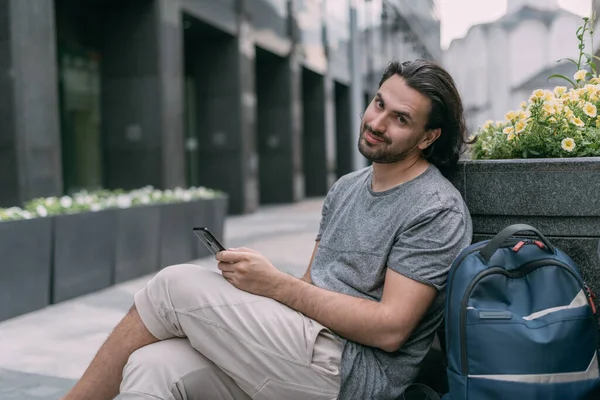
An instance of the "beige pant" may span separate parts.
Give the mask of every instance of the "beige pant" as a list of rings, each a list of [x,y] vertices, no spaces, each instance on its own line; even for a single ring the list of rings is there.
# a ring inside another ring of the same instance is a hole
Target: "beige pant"
[[[271,400],[290,399],[306,400],[337,399],[340,383],[340,364],[342,345],[327,329],[315,321],[271,299],[250,294],[234,287],[218,273],[196,265],[184,264],[169,267],[159,272],[135,298],[136,307],[142,320],[150,332],[162,341],[142,348],[133,353],[124,369],[120,397],[125,400],[144,399],[192,399],[213,400],[242,399]]]

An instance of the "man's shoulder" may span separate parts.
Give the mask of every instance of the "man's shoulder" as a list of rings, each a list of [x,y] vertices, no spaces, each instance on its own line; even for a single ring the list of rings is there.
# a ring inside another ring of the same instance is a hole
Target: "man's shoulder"
[[[344,175],[339,178],[332,187],[332,191],[339,192],[344,190],[358,182],[363,182],[371,173],[373,167],[365,167],[355,171],[353,171]]]
[[[424,178],[420,183],[419,188],[416,192],[423,199],[429,199],[429,201],[424,201],[420,204],[426,208],[435,209],[450,209],[461,213],[467,211],[463,197],[459,190],[445,177],[441,173],[435,166],[431,165]]]

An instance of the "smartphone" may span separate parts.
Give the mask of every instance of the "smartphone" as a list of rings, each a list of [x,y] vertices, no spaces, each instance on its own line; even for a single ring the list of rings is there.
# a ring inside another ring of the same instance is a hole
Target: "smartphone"
[[[193,230],[194,233],[207,248],[215,255],[221,251],[225,251],[226,249],[206,227],[194,227]]]

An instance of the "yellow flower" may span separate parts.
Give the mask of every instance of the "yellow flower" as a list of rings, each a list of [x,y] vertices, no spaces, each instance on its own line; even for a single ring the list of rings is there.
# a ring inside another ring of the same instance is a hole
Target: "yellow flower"
[[[592,78],[591,78],[589,82],[592,84],[600,84],[600,78],[598,77],[594,77]]]
[[[526,125],[526,121],[524,120],[520,120],[516,123],[515,127],[515,131],[516,133],[520,133],[525,129]]]
[[[545,103],[543,107],[543,109],[546,113],[550,115],[550,114],[554,114],[556,111],[555,107],[553,103]]]
[[[527,102],[524,101],[520,103],[519,107],[524,110],[527,108]]]
[[[487,120],[482,127],[483,130],[486,130],[491,127],[494,122],[493,120]]]
[[[532,96],[535,98],[543,98],[545,94],[545,93],[543,89],[538,89],[534,91],[533,90]]]
[[[566,138],[561,141],[561,145],[562,149],[568,152],[570,152],[574,150],[575,148],[575,143],[574,139],[570,138]]]
[[[511,121],[515,119],[516,117],[516,113],[512,110],[505,114],[505,118],[507,121]]]
[[[515,134],[513,133],[509,133],[507,136],[507,140],[510,141],[511,141],[515,138]]]
[[[564,107],[565,115],[568,119],[573,119],[574,117],[573,111],[567,106]]]
[[[556,118],[552,117],[547,120],[551,123],[555,123],[557,122]]]
[[[567,90],[568,89],[564,86],[558,86],[554,88],[554,93],[557,98],[560,98]]]
[[[554,93],[548,90],[544,90],[543,99],[547,101],[550,101],[554,99],[555,98]]]
[[[581,69],[574,74],[573,78],[577,81],[579,81],[584,80],[588,73],[585,69]]]
[[[585,124],[584,123],[580,118],[576,117],[572,118],[570,118],[570,122],[574,125],[580,127],[584,127]]]
[[[592,95],[596,93],[597,93],[598,89],[596,85],[588,84],[587,83],[584,87],[585,91],[588,95]]]
[[[504,125],[504,121],[496,121],[495,125],[497,126],[495,127],[502,127],[500,126]]]
[[[508,134],[514,133],[514,128],[510,126],[508,127],[507,127],[503,129],[503,133]]]
[[[592,118],[596,116],[597,112],[597,110],[596,106],[588,102],[586,102],[582,109],[583,109],[583,112],[588,116]]]

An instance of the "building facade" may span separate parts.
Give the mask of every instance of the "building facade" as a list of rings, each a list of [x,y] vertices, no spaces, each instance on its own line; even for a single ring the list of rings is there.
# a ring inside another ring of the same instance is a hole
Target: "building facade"
[[[517,109],[520,103],[528,99],[533,89],[554,87],[566,83],[558,79],[547,81],[548,77],[554,73],[563,73],[571,77],[575,71],[575,67],[567,62],[557,63],[558,60],[568,57],[575,58],[579,55],[578,41],[575,35],[576,29],[584,23],[581,17],[559,7],[557,0],[507,0],[507,14],[496,21],[471,27],[465,37],[453,41],[443,57],[444,65],[455,78],[465,104],[469,130],[474,131],[487,120],[502,120],[508,110]]]
[[[406,7],[414,2],[395,0],[352,1],[346,0],[127,0],[9,0],[0,3],[0,156],[0,206],[13,206],[35,197],[67,194],[81,189],[112,188],[130,189],[150,185],[161,188],[202,185],[229,193],[231,213],[253,212],[260,204],[294,202],[310,196],[323,196],[339,176],[366,165],[356,150],[361,112],[377,86],[371,76],[378,76],[389,59],[439,58],[439,26],[433,14],[433,0]]]

